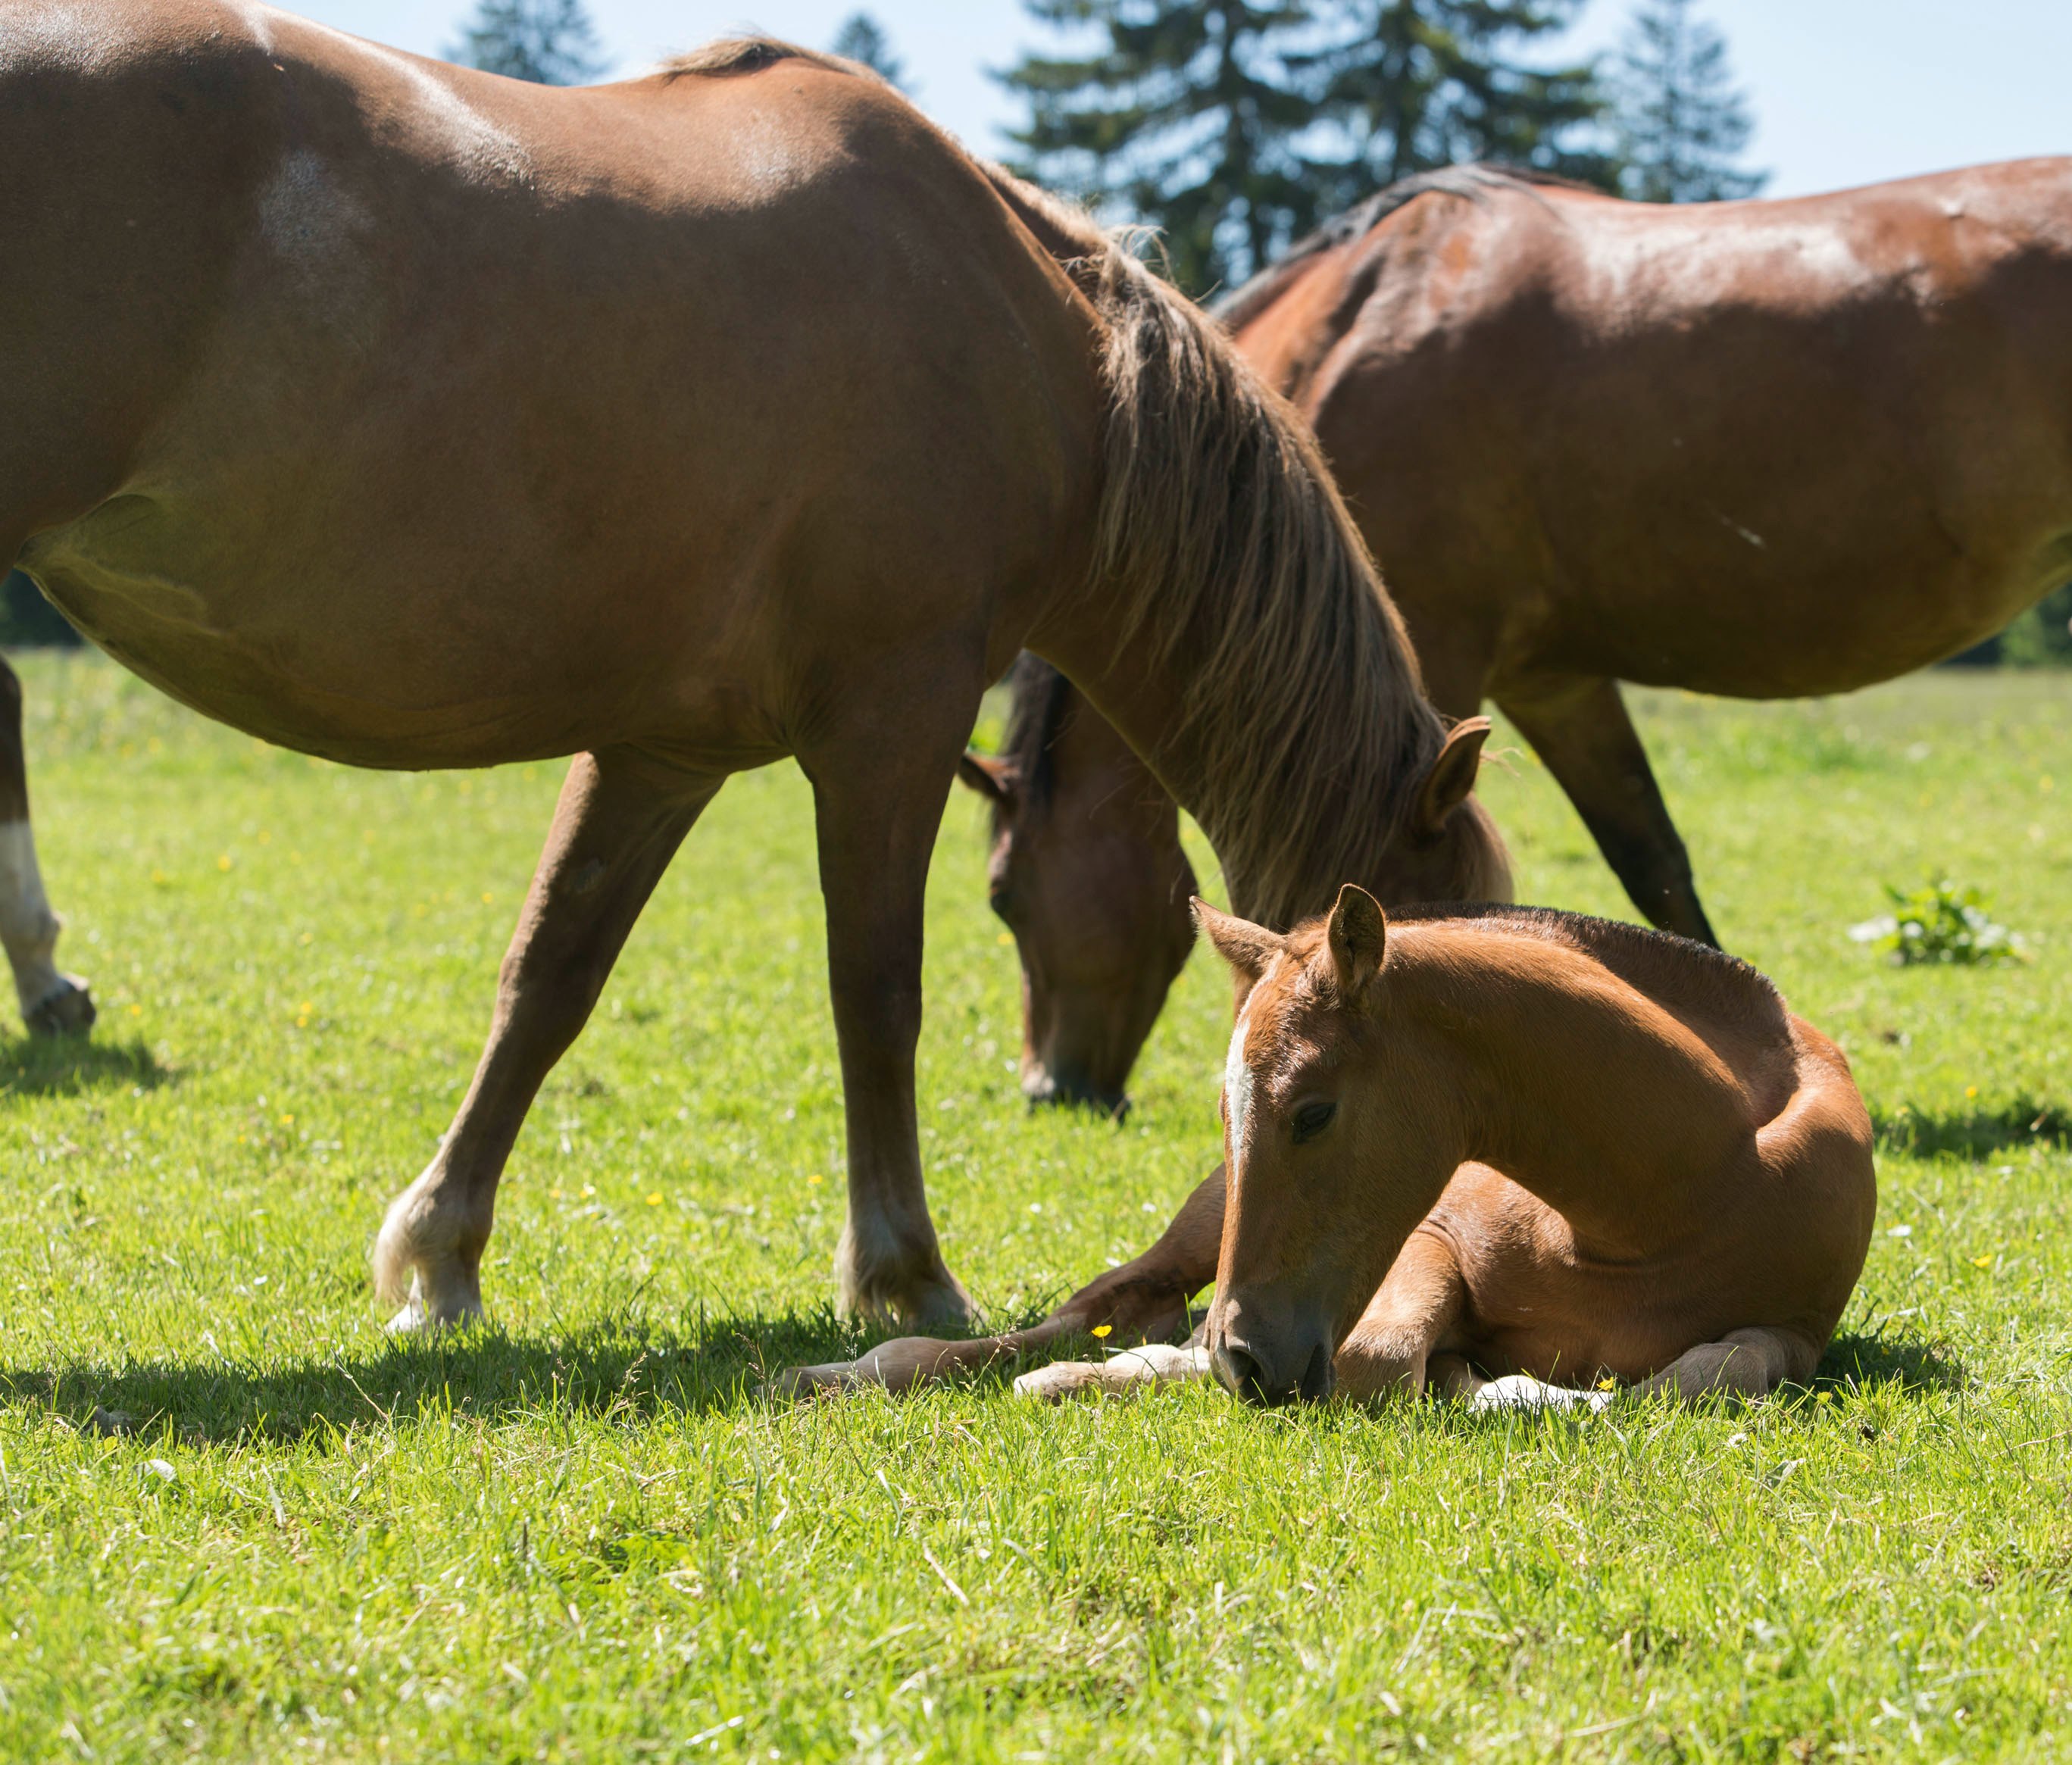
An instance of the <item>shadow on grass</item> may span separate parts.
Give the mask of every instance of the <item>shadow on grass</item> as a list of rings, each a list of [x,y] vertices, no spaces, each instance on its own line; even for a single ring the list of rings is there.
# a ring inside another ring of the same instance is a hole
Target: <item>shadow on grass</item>
[[[176,1073],[159,1064],[145,1042],[94,1041],[81,1035],[27,1037],[0,1045],[0,1096],[72,1096],[94,1090],[124,1087],[151,1089],[176,1081]]]
[[[1919,1111],[1903,1103],[1891,1110],[1876,1108],[1872,1111],[1876,1143],[1880,1151],[1918,1156],[1952,1155],[1981,1161],[2011,1149],[2041,1144],[2061,1148],[2072,1143],[2072,1118],[2061,1106],[2023,1097],[1995,1110],[1955,1110],[1940,1113]]]
[[[128,1432],[199,1442],[296,1442],[334,1428],[404,1426],[423,1415],[467,1414],[492,1421],[545,1412],[629,1421],[744,1407],[754,1401],[764,1378],[793,1365],[854,1358],[875,1339],[824,1307],[814,1312],[693,1320],[678,1330],[609,1324],[559,1340],[515,1337],[486,1325],[429,1340],[388,1344],[361,1353],[259,1369],[199,1353],[193,1361],[138,1361],[114,1368],[84,1361],[55,1368],[0,1368],[0,1408],[53,1412],[84,1430],[121,1417]]]
[[[1833,1338],[1811,1382],[1812,1389],[1846,1388],[1896,1381],[1903,1393],[1910,1396],[1959,1393],[1969,1383],[1968,1369],[1937,1344],[1885,1335],[1843,1332]]]

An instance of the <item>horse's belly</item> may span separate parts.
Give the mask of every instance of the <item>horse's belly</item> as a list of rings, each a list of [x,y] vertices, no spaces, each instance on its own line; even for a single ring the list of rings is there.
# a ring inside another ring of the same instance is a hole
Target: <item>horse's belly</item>
[[[43,538],[26,548],[20,562],[65,614],[110,655],[189,707],[269,741],[352,764],[413,768],[485,765],[557,755],[601,745],[617,734],[626,683],[571,679],[569,646],[544,639],[520,649],[479,614],[461,617],[434,592],[360,596],[351,581],[298,581],[290,589],[220,576],[172,556],[143,561],[132,551],[99,544],[91,530]]]

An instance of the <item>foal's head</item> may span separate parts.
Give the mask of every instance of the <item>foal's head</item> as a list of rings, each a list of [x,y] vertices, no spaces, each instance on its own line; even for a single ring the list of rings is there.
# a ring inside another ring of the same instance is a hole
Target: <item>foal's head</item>
[[[1224,1229],[1208,1339],[1218,1378],[1249,1402],[1278,1402],[1328,1395],[1334,1348],[1379,1285],[1401,1244],[1429,1206],[1430,1172],[1452,1166],[1442,1147],[1443,1095],[1423,1037],[1391,995],[1386,920],[1374,897],[1348,884],[1330,914],[1284,936],[1196,902],[1201,926],[1245,989],[1228,1052],[1221,1099],[1227,1185]]]

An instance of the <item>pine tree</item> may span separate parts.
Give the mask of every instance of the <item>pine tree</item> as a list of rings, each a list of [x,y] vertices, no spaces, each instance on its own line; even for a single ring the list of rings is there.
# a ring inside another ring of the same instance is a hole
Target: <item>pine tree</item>
[[[1739,199],[1758,194],[1769,175],[1740,169],[1733,163],[1749,142],[1753,127],[1745,96],[1733,83],[1725,37],[1716,27],[1693,18],[1694,0],[1640,0],[1622,49],[1619,76],[1619,130],[1626,168],[1623,187],[1627,195],[1646,201],[1675,203]]]
[[[1609,105],[1593,60],[1541,68],[1515,58],[1517,49],[1558,33],[1571,24],[1583,0],[1347,0],[1355,34],[1338,54],[1326,101],[1355,142],[1357,183],[1388,183],[1444,165],[1481,159],[1531,166],[1611,187],[1618,173],[1600,126]]]
[[[1160,226],[1174,280],[1198,293],[1250,274],[1318,219],[1332,182],[1330,161],[1313,156],[1305,139],[1319,115],[1313,75],[1318,0],[1024,0],[1040,25],[1090,40],[1083,54],[1027,54],[1000,78],[1030,104],[1030,121],[1011,136],[1025,151],[1020,169],[1042,181]]]
[[[850,15],[840,27],[830,46],[832,53],[866,65],[896,88],[906,89],[903,63],[893,50],[890,35],[869,11],[860,10]]]
[[[582,0],[480,0],[474,20],[462,27],[461,43],[449,51],[450,59],[479,69],[535,83],[557,85],[578,85],[598,78],[606,68],[597,33]]]

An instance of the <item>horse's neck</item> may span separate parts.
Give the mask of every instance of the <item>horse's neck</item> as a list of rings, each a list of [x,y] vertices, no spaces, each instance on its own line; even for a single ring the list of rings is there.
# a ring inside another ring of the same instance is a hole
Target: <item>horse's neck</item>
[[[1421,1043],[1438,1094],[1458,1100],[1461,1155],[1498,1168],[1588,1233],[1618,1242],[1678,1217],[1678,1178],[1706,1179],[1748,1140],[1753,1126],[1749,1086],[1720,1049],[1744,1037],[1701,1033],[1691,1019],[1565,943],[1472,925],[1394,927],[1385,981],[1396,1008],[1431,1033]]]

